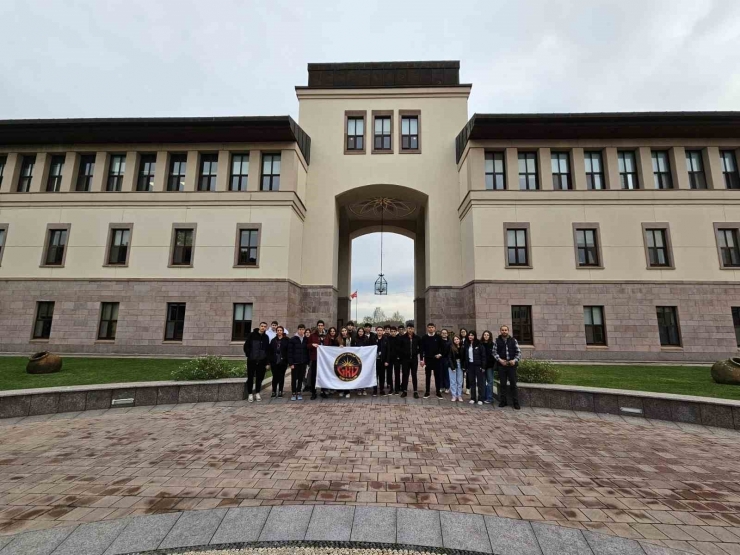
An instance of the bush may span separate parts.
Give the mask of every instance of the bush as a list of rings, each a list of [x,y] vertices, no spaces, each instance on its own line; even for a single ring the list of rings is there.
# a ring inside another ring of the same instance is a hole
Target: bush
[[[531,383],[536,383],[551,384],[556,382],[560,373],[555,364],[548,360],[530,359],[521,359],[518,369],[517,375],[520,382]]]
[[[181,381],[186,380],[206,380],[245,377],[245,368],[243,363],[239,364],[229,362],[218,356],[204,356],[188,360],[172,372],[173,379]]]

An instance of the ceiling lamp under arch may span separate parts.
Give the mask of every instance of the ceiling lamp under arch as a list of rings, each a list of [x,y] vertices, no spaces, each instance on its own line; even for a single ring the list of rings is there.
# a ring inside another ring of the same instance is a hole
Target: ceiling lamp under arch
[[[385,201],[391,201],[391,199],[378,199],[381,218],[381,229],[380,233],[381,238],[380,245],[380,272],[375,284],[375,295],[387,295],[388,289],[388,285],[383,273],[383,244],[384,218],[387,207]]]

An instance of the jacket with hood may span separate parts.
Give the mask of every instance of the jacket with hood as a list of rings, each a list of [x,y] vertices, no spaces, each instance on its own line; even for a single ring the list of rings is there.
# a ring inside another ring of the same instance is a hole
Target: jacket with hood
[[[260,333],[258,327],[253,330],[245,342],[243,349],[246,357],[250,360],[258,362],[267,361],[269,353],[269,339],[266,333]]]

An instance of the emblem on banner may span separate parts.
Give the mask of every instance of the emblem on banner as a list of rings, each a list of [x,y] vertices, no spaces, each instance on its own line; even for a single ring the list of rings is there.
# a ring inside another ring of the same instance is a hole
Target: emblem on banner
[[[341,380],[345,382],[352,382],[360,376],[362,368],[362,360],[355,353],[342,353],[334,360],[334,371],[336,376]]]

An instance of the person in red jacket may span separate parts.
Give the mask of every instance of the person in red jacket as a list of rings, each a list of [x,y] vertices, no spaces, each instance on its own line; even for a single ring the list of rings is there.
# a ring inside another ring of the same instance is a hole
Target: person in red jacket
[[[316,328],[310,336],[308,346],[310,363],[309,386],[311,393],[311,400],[315,400],[317,397],[316,388],[317,366],[317,361],[318,347],[323,344],[326,334],[324,320],[318,320]],[[322,397],[326,398],[326,393],[322,391]]]

